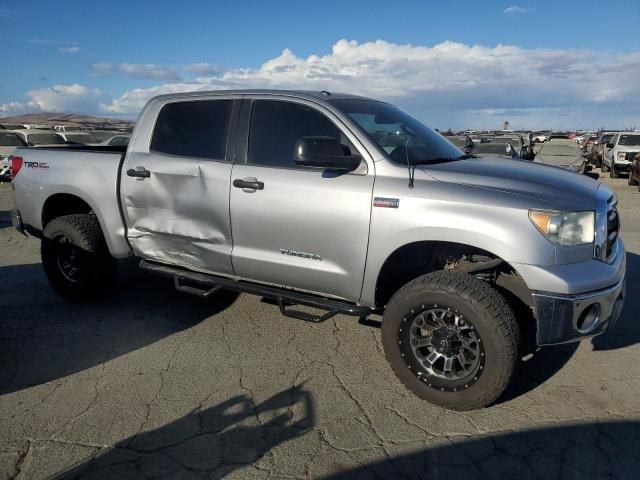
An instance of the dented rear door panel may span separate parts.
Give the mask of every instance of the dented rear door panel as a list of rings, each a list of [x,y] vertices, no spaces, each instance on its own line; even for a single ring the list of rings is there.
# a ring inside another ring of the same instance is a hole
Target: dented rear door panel
[[[152,129],[141,132],[142,138],[136,140],[135,149],[127,156],[122,175],[122,199],[129,241],[136,256],[164,263],[200,269],[221,274],[233,274],[230,255],[232,245],[229,212],[229,191],[232,163],[224,159],[219,161],[162,154],[150,151],[149,147]],[[128,176],[127,170],[142,167],[150,172],[150,177],[142,179]],[[163,105],[150,105],[144,115],[154,119]],[[226,157],[231,159],[233,141],[227,141]],[[235,121],[235,104],[230,122]]]

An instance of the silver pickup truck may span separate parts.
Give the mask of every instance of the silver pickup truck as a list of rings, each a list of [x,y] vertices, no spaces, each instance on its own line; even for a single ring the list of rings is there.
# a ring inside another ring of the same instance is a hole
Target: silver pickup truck
[[[521,357],[531,348],[589,338],[607,331],[619,317],[624,299],[625,251],[619,231],[616,197],[610,188],[586,176],[527,161],[467,156],[435,131],[390,104],[361,97],[325,92],[269,91],[222,91],[165,95],[150,100],[141,113],[127,149],[107,146],[18,149],[12,158],[15,198],[12,220],[17,229],[42,238],[42,263],[50,283],[63,297],[84,302],[105,292],[115,277],[116,259],[136,255],[142,269],[172,278],[177,289],[207,297],[222,289],[253,293],[275,300],[284,315],[317,323],[340,313],[360,317],[363,324],[370,314],[382,314],[382,341],[390,366],[407,387],[425,400],[453,409],[476,409],[495,402],[507,386]]]

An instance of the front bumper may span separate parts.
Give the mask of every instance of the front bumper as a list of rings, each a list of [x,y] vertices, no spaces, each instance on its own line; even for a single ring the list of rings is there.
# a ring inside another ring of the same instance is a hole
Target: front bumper
[[[626,290],[626,284],[624,276],[618,283],[608,288],[592,292],[574,295],[561,295],[539,292],[532,293],[537,321],[537,344],[541,346],[572,342],[595,336],[603,333],[614,326],[620,315],[623,307]]]

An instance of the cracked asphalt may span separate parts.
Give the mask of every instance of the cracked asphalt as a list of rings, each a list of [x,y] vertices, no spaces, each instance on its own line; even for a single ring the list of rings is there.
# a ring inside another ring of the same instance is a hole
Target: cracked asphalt
[[[205,478],[259,479],[266,478],[483,478],[637,478],[640,465],[640,301],[635,294],[640,285],[640,193],[623,180],[602,179],[618,191],[629,264],[627,305],[615,330],[593,340],[541,350],[521,365],[519,377],[495,406],[472,412],[450,412],[417,399],[398,382],[384,359],[378,330],[358,324],[354,318],[341,316],[316,326],[281,316],[277,307],[253,296],[228,294],[206,301],[175,292],[170,281],[141,273],[131,261],[121,263],[117,289],[97,305],[72,305],[60,299],[50,290],[41,268],[37,240],[21,236],[9,225],[10,186],[0,187],[0,479]]]

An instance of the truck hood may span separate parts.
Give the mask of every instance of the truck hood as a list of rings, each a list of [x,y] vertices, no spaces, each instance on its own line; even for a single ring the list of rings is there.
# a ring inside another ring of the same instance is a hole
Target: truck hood
[[[595,208],[595,196],[599,185],[597,181],[585,175],[572,172],[562,168],[529,161],[485,157],[453,161],[444,163],[422,166],[426,173],[439,181],[475,186],[532,198],[540,202],[548,204],[550,208],[573,210],[589,210]]]

